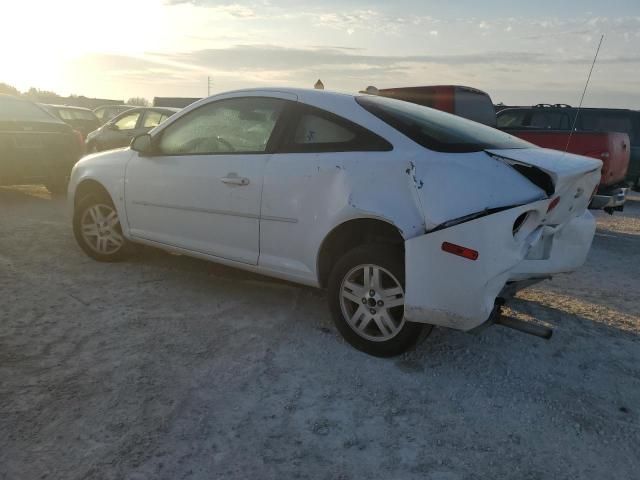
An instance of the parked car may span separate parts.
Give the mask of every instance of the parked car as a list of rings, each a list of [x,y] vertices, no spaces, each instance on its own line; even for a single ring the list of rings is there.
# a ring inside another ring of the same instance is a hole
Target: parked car
[[[467,86],[437,85],[439,86],[425,86],[379,89],[368,87],[368,92],[382,96],[402,100],[440,110],[490,126],[496,127],[496,116],[494,106],[490,96],[486,92]]]
[[[82,154],[83,144],[79,133],[34,103],[21,98],[0,94],[0,185],[31,184],[44,184],[51,193],[62,193],[66,191],[68,177],[73,166]]]
[[[179,110],[172,108],[142,107],[130,109],[118,115],[98,129],[88,134],[86,138],[86,148],[87,152],[95,152],[128,146],[134,137],[147,132],[161,123]]]
[[[221,94],[198,101],[146,134],[136,137],[130,148],[84,157],[73,170],[68,192],[76,241],[86,254],[99,261],[122,260],[130,243],[141,243],[328,290],[328,303],[338,330],[353,346],[371,354],[385,356],[402,353],[435,325],[468,331],[496,319],[497,306],[519,289],[557,273],[573,271],[584,262],[595,232],[595,220],[586,207],[600,177],[602,161],[540,148],[498,130],[436,110],[379,96],[340,94],[317,90],[287,89],[256,89]]]
[[[130,109],[135,107],[131,105],[105,105],[95,108],[93,111],[100,121],[102,125],[107,122],[116,116]]]
[[[575,120],[577,132],[618,132],[625,133],[629,136],[630,146],[630,159],[625,181],[630,186],[640,190],[640,112],[626,109],[592,108],[582,108],[576,121],[577,108],[561,104],[552,105],[546,104],[539,104],[532,107],[521,107],[502,109],[497,115],[499,128],[504,129],[510,133],[516,129],[532,129],[553,130],[569,132]]]
[[[91,110],[85,108],[72,106],[52,105],[42,105],[45,109],[63,121],[82,134],[83,142],[86,135],[100,127],[101,122]]]

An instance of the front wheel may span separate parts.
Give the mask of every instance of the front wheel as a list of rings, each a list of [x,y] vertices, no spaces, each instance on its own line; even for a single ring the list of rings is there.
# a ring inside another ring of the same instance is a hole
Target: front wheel
[[[92,194],[81,199],[74,210],[73,225],[74,235],[78,244],[86,254],[96,260],[104,262],[112,262],[122,260],[126,255],[128,248],[128,243],[123,235],[117,211],[110,198],[105,194]]]
[[[409,322],[404,319],[404,264],[401,252],[395,246],[379,245],[365,245],[356,248],[344,255],[333,268],[328,285],[328,301],[336,327],[347,341],[354,347],[371,355],[386,357],[400,354],[410,349],[431,330],[432,326]]]

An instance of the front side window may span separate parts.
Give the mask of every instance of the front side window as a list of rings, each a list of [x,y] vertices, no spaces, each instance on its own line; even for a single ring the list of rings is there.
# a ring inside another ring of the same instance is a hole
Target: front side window
[[[140,112],[137,112],[125,115],[114,123],[116,127],[120,130],[130,130],[135,129],[137,123],[140,116]]]
[[[564,112],[542,111],[533,111],[530,120],[530,127],[536,129],[568,130],[571,128],[568,115]]]
[[[163,119],[163,114],[159,112],[155,111],[148,111],[145,116],[143,124],[143,128],[153,128],[160,124]]]
[[[159,152],[166,155],[241,153],[264,153],[286,101],[280,99],[259,97],[244,97],[216,101],[203,106],[191,112],[166,128],[162,133],[159,143]]]
[[[418,144],[435,151],[456,153],[473,152],[491,149],[535,148],[535,146],[501,131],[476,122],[443,112],[414,104],[376,96],[362,96],[355,99],[365,109]]]

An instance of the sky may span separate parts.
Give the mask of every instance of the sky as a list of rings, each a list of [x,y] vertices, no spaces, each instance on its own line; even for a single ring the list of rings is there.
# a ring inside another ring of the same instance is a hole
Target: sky
[[[443,84],[467,85],[487,91],[495,101],[510,104],[565,103],[577,106],[601,35],[605,36],[584,105],[640,109],[640,0],[509,0],[458,1],[434,0],[315,0],[230,0],[0,0],[2,23],[0,30],[0,80],[24,91],[31,87],[67,94],[120,99],[161,96],[201,97],[207,95],[207,77],[211,77],[211,93],[250,87],[273,86],[311,87],[319,77],[330,90],[356,92],[371,84],[379,88]]]

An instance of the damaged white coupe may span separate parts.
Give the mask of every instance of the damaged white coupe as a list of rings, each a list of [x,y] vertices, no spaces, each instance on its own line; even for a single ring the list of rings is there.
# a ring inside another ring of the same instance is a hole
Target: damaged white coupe
[[[141,243],[328,290],[328,303],[337,327],[349,344],[372,355],[391,356],[408,350],[435,325],[469,331],[496,320],[499,306],[518,290],[557,273],[573,271],[585,262],[595,231],[595,222],[587,207],[600,178],[601,161],[542,149],[492,128],[426,107],[385,98],[297,89],[259,89],[220,94],[194,103],[148,133],[134,139],[131,147],[84,157],[72,171],[68,196],[73,215],[73,230],[80,247],[95,260],[114,261],[127,257],[132,243]]]

